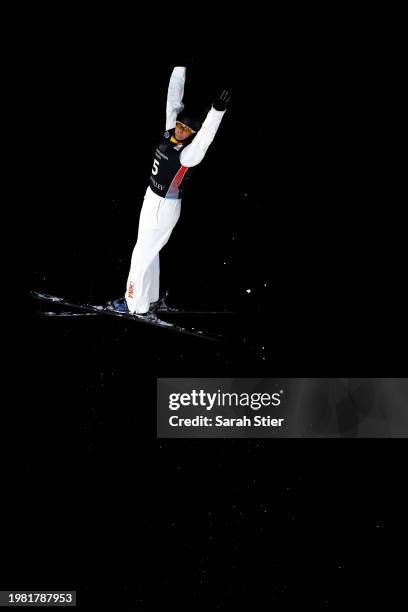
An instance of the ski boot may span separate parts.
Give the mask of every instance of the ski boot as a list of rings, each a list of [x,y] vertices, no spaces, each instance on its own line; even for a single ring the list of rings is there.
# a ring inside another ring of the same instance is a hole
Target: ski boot
[[[120,313],[129,313],[129,311],[126,300],[124,297],[107,302],[107,308],[110,310]]]
[[[114,311],[118,313],[126,314],[130,314],[127,304],[126,299],[124,297],[108,302],[107,307],[110,310]],[[149,311],[142,313],[134,313],[134,316],[147,318],[151,320],[156,320],[157,316],[153,310],[150,305]]]
[[[161,293],[159,300],[158,300],[154,302],[150,303],[150,310],[154,312],[158,310],[169,311],[173,310],[172,308],[167,305],[167,300],[169,292],[170,291],[166,290]]]

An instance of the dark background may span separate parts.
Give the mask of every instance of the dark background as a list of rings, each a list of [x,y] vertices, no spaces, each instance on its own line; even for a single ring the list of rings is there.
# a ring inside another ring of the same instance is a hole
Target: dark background
[[[2,468],[7,493],[3,505],[5,534],[1,588],[78,589],[83,609],[148,609],[156,602],[169,609],[226,609],[235,602],[252,603],[263,596],[279,610],[298,602],[328,610],[350,602],[387,601],[399,586],[404,566],[397,561],[396,548],[405,548],[403,491],[404,441],[155,440],[155,381],[157,376],[403,376],[403,362],[398,348],[407,344],[403,302],[403,230],[397,184],[400,164],[393,138],[399,114],[398,80],[385,52],[384,30],[367,25],[303,29],[301,16],[262,27],[261,17],[232,32],[207,30],[203,46],[192,45],[170,28],[139,24],[130,34],[115,27],[54,18],[53,27],[33,27],[28,15],[8,20],[6,83],[7,173],[11,218],[2,231],[13,239],[4,256],[4,272],[12,287],[11,342],[7,347],[10,394],[5,406],[2,434],[7,452]],[[174,304],[234,308],[238,314],[228,324],[218,319],[199,323],[231,340],[222,346],[108,318],[43,320],[27,293],[33,289],[97,303],[122,295],[155,145],[164,128],[167,83],[172,66],[184,59],[186,47],[195,59],[186,84],[186,104],[208,106],[222,87],[231,86],[234,98],[210,151],[186,190],[180,221],[162,255],[162,283]]]

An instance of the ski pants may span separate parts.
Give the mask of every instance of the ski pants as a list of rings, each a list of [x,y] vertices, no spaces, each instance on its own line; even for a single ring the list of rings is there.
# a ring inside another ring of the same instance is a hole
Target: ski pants
[[[160,275],[159,252],[167,242],[180,216],[181,199],[167,199],[156,195],[149,186],[146,191],[140,215],[137,241],[132,254],[131,263],[126,289],[126,300],[130,313],[143,313],[148,311],[150,303],[159,300],[159,283]]]

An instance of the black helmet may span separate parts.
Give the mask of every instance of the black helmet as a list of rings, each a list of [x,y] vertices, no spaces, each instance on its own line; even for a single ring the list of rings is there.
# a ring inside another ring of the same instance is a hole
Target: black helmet
[[[203,122],[203,118],[200,114],[187,112],[184,110],[179,113],[177,117],[177,121],[178,121],[189,127],[196,132],[200,129]]]

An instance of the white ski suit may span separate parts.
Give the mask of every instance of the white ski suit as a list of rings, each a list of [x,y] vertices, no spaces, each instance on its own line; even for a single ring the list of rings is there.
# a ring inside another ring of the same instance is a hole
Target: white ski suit
[[[168,89],[166,112],[166,131],[163,139],[156,150],[149,186],[146,191],[140,215],[137,241],[133,251],[126,290],[126,300],[130,313],[146,313],[151,303],[159,300],[159,279],[160,275],[159,252],[167,242],[180,216],[182,193],[181,184],[189,170],[201,162],[218,129],[225,111],[219,111],[211,107],[200,129],[189,144],[184,145],[174,140],[174,133],[177,116],[184,108],[183,100],[186,71],[185,67],[174,67]]]

